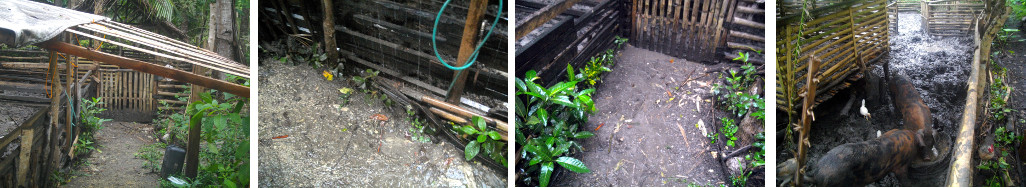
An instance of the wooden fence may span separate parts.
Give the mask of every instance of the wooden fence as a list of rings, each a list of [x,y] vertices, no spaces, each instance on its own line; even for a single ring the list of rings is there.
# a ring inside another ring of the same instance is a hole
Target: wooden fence
[[[764,5],[753,0],[634,0],[630,6],[631,16],[631,42],[636,46],[674,56],[689,59],[694,61],[709,60],[716,57],[720,54],[726,54],[728,60],[737,54],[731,52],[739,50],[758,51],[763,51],[764,38],[761,33],[766,26],[758,20],[764,20]]]
[[[802,106],[799,102],[804,98],[808,83],[804,79],[806,74],[815,73],[817,82],[815,88],[816,104],[832,97],[838,90],[848,87],[851,81],[861,78],[861,72],[870,68],[869,64],[886,61],[881,60],[889,51],[889,38],[886,0],[859,1],[849,0],[821,6],[810,11],[813,20],[805,20],[805,29],[799,30],[800,15],[788,15],[778,18],[778,27],[777,56],[777,107],[793,117],[798,108]],[[822,59],[821,69],[808,71],[808,58],[812,55]],[[801,45],[797,45],[799,37],[801,33]],[[795,53],[796,48],[801,50]]]
[[[101,87],[97,90],[97,96],[102,98],[102,100],[105,104],[101,107],[111,110],[129,110],[144,113],[149,113],[154,111],[157,105],[154,98],[156,85],[156,81],[153,75],[135,71],[128,69],[100,69],[99,74]]]
[[[921,8],[923,30],[928,34],[938,36],[969,36],[973,31],[972,25],[977,16],[984,10],[984,3],[979,0],[939,0],[937,1],[924,1],[920,2]]]

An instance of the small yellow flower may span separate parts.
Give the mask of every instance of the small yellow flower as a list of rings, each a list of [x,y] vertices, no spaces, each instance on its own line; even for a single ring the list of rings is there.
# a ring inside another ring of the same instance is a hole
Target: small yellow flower
[[[323,74],[322,74],[326,79],[330,81],[333,80],[333,74],[331,74],[331,73],[327,71],[323,71]]]

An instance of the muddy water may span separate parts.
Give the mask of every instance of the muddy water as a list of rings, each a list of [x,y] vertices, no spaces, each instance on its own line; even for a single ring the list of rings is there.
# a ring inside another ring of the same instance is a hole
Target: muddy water
[[[887,60],[890,64],[890,74],[904,74],[910,78],[926,104],[930,107],[935,122],[934,127],[942,135],[937,146],[943,159],[918,164],[910,171],[910,182],[900,182],[893,174],[868,186],[941,186],[945,180],[949,161],[951,141],[964,107],[966,92],[965,82],[970,72],[972,41],[969,37],[932,37],[922,32],[918,13],[900,13],[898,33],[891,33],[891,52]],[[878,131],[885,132],[889,130],[902,128],[901,115],[894,108],[886,92],[884,82],[882,65],[878,64],[866,77],[849,88],[842,91],[833,98],[819,105],[815,111],[816,119],[812,126],[810,141],[813,144],[809,152],[809,162],[813,163],[829,150],[842,144],[863,141],[875,138]],[[859,114],[858,110],[864,98],[872,118],[868,119]],[[777,156],[781,159],[793,158],[792,152],[782,152]]]

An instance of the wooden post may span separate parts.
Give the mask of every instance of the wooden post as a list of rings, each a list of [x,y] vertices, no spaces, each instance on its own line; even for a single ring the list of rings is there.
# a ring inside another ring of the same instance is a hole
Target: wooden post
[[[477,45],[477,40],[481,25],[480,23],[484,16],[487,9],[488,0],[472,0],[470,4],[465,24],[457,61],[453,62],[453,66],[458,67],[462,66],[469,60]],[[447,94],[447,102],[459,104],[467,76],[466,69],[455,72],[453,82]]]
[[[18,159],[17,172],[17,184],[20,186],[25,187],[29,186],[26,179],[27,177],[30,165],[32,149],[32,145],[34,140],[34,129],[28,129],[22,131],[21,140],[21,144],[19,147],[21,151]]]
[[[802,171],[801,170],[805,164],[807,149],[809,147],[808,138],[814,116],[812,113],[812,106],[815,101],[816,87],[818,83],[815,78],[820,65],[820,61],[816,56],[811,56],[810,59],[808,72],[806,73],[807,78],[806,85],[807,89],[805,93],[802,109],[800,115],[802,126],[801,130],[799,133],[798,148],[797,161],[799,170],[796,170],[794,180],[796,186],[800,186],[801,182],[800,179]]]

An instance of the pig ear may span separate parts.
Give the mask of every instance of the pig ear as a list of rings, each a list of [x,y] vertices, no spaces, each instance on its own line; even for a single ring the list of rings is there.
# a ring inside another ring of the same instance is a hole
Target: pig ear
[[[916,133],[915,136],[916,142],[921,146],[926,146],[923,140],[923,129],[919,129]]]

